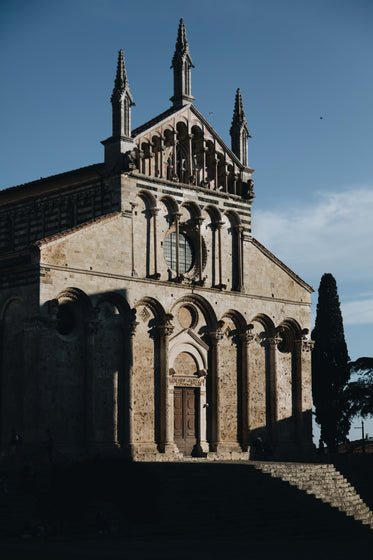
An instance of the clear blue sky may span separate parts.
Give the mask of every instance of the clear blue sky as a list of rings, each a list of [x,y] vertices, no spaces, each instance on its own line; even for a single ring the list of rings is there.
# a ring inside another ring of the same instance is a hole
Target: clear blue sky
[[[118,49],[123,48],[132,92],[136,105],[133,109],[133,128],[169,108],[172,89],[171,59],[174,49],[179,18],[184,17],[193,61],[192,90],[198,108],[228,143],[235,89],[241,87],[250,132],[249,163],[254,168],[256,198],[253,209],[253,234],[316,289],[314,304],[321,275],[330,271],[337,280],[344,319],[346,338],[351,359],[373,354],[373,265],[372,261],[373,217],[373,156],[372,152],[373,108],[373,2],[369,0],[211,0],[129,2],[124,0],[2,0],[0,10],[0,66],[2,87],[0,93],[0,189],[101,161],[104,153],[100,141],[111,134],[111,96]],[[367,425],[373,435],[373,421]]]

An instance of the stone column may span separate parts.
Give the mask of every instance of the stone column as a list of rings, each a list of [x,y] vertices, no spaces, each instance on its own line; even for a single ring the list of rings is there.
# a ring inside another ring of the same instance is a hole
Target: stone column
[[[241,437],[243,450],[248,451],[249,436],[250,414],[249,406],[250,404],[249,399],[250,393],[249,360],[249,347],[255,336],[250,333],[252,326],[245,332],[240,334],[241,342],[241,352],[242,374],[242,431]]]
[[[92,449],[95,445],[96,439],[94,415],[95,371],[95,339],[100,323],[98,319],[94,317],[86,323],[86,334],[85,385],[85,445],[88,450]]]
[[[237,268],[238,282],[237,289],[240,293],[241,292],[243,288],[243,269],[242,246],[242,238],[243,226],[241,225],[236,225],[235,227],[237,238]]]
[[[228,193],[228,178],[229,172],[227,168],[227,163],[228,162],[224,161],[222,166],[223,166],[224,184],[224,192]]]
[[[159,177],[162,178],[163,178],[164,175],[163,170],[163,158],[164,146],[164,142],[162,138],[160,138],[159,145]]]
[[[219,222],[215,222],[216,229],[218,233],[218,261],[219,279],[219,283],[217,287],[222,290],[226,288],[226,285],[222,283],[222,251],[221,230],[224,223],[223,221],[217,221]]]
[[[192,134],[188,134],[187,138],[188,142],[188,162],[187,167],[189,175],[188,181],[184,181],[187,182],[191,182],[193,177],[193,167],[192,162],[193,164],[192,155],[192,140],[193,136]]]
[[[311,358],[314,341],[307,340],[305,336],[295,342],[296,362],[296,381],[297,385],[296,404],[296,409],[293,414],[295,422],[297,443],[303,446],[311,445],[312,431],[312,387],[311,364]]]
[[[175,238],[176,258],[176,278],[178,281],[181,277],[180,273],[179,260],[179,225],[181,214],[180,212],[176,212],[173,214],[175,225]]]
[[[158,273],[157,266],[157,253],[158,249],[157,238],[157,215],[159,211],[159,209],[154,207],[149,209],[150,215],[152,216],[153,228],[153,248],[154,268],[154,272],[150,277],[155,279],[159,279],[160,278],[160,274]]]
[[[144,153],[139,147],[138,152],[139,169],[139,173],[143,173],[142,174],[144,173],[143,165]]]
[[[219,446],[221,443],[220,410],[220,380],[221,374],[219,361],[220,355],[220,340],[224,337],[219,326],[217,330],[210,333],[211,345],[212,345],[211,352],[211,401],[210,405],[212,408],[211,414],[212,428],[212,445],[213,451],[218,451]]]
[[[134,241],[134,211],[137,206],[137,203],[131,202],[130,201],[131,211],[131,256],[132,270],[131,275],[135,277],[137,276],[137,273],[135,269],[135,262]]]
[[[148,146],[149,161],[148,166],[148,175],[151,176],[152,174],[152,143],[150,142],[149,141]]]
[[[200,386],[199,405],[199,414],[200,418],[199,433],[198,450],[202,457],[209,452],[209,445],[207,439],[207,421],[206,415],[207,411],[206,388],[206,383],[207,371],[201,369],[198,374],[202,381]]]
[[[199,277],[198,281],[200,285],[203,285],[203,280],[202,276],[203,268],[203,244],[201,230],[204,219],[202,216],[198,216],[196,220],[197,220],[198,230],[199,248],[198,249],[198,271]]]
[[[233,194],[236,195],[237,193],[237,182],[238,176],[235,169],[235,165],[234,164],[233,173]]]
[[[128,323],[128,334],[130,338],[130,360],[128,370],[127,385],[126,389],[127,393],[124,399],[124,406],[128,407],[127,422],[127,426],[124,426],[126,435],[127,451],[130,457],[134,457],[134,414],[133,410],[134,394],[134,379],[133,357],[134,353],[133,349],[134,345],[134,338],[138,324],[136,321],[136,311],[132,309],[132,313]]]
[[[269,350],[270,354],[269,359],[270,374],[269,379],[270,389],[270,427],[269,425],[272,440],[275,442],[276,438],[276,424],[278,417],[278,402],[277,379],[277,348],[278,344],[282,341],[282,338],[274,336],[276,337],[268,338]]]
[[[161,440],[160,445],[162,451],[167,454],[179,454],[178,449],[174,441],[174,427],[173,400],[174,394],[173,387],[170,386],[169,373],[169,338],[175,328],[171,325],[172,315],[167,315],[165,324],[158,327],[159,331],[160,358],[161,368],[160,406],[161,410],[160,419],[161,417]]]
[[[173,169],[172,171],[173,175],[172,180],[175,180],[177,177],[177,143],[176,132],[173,132]]]
[[[206,176],[206,153],[208,150],[208,149],[205,145],[205,141],[203,141],[202,148],[202,184],[205,185],[207,177]]]
[[[215,151],[213,162],[214,160],[214,186],[215,190],[218,190],[218,158]]]

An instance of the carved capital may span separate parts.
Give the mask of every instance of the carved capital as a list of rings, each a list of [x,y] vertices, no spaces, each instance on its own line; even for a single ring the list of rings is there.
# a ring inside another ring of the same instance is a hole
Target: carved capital
[[[254,335],[247,331],[246,332],[240,333],[238,336],[245,345],[248,345],[252,343],[254,339]]]
[[[275,347],[275,348],[281,343],[283,339],[281,337],[277,336],[273,337],[271,337],[267,339],[270,346],[271,347]]]
[[[224,321],[218,321],[217,329],[214,331],[210,331],[210,337],[213,345],[214,344],[219,344],[220,340],[222,340],[224,336],[223,332],[222,331],[224,325]]]
[[[156,217],[159,211],[159,208],[152,207],[150,208],[149,209],[149,213],[152,217]]]
[[[177,211],[172,213],[172,216],[175,222],[180,221],[181,216],[182,216],[181,212],[180,212]]]
[[[300,348],[302,352],[311,352],[313,349],[315,342],[312,340],[307,340],[303,339],[299,341],[300,344]]]
[[[172,314],[166,314],[165,317],[165,322],[163,325],[159,325],[158,328],[160,334],[162,337],[162,335],[166,337],[171,335],[174,331],[174,327],[171,322],[174,318]]]

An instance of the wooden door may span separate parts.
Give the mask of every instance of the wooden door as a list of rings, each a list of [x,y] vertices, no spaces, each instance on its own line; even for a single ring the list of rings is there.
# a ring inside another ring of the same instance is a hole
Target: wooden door
[[[174,390],[174,440],[180,451],[185,455],[191,455],[193,449],[197,443],[198,431],[198,389],[192,388],[186,388],[176,387]]]

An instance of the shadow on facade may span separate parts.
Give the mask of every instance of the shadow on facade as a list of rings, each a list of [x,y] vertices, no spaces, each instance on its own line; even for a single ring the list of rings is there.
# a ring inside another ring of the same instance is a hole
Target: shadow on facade
[[[178,308],[179,333],[173,334],[173,315],[165,312],[160,303],[151,298],[142,298],[131,308],[127,302],[126,290],[94,294],[89,297],[82,290],[72,287],[63,290],[39,309],[36,302],[22,299],[22,287],[18,296],[9,298],[1,308],[1,444],[6,449],[14,430],[22,435],[25,446],[30,445],[33,454],[41,453],[48,432],[52,433],[58,453],[79,455],[125,451],[130,457],[148,459],[154,454],[180,450],[180,440],[175,446],[174,427],[176,420],[174,405],[174,388],[192,388],[196,394],[192,431],[192,455],[206,456],[209,452],[232,453],[248,452],[251,459],[301,458],[311,450],[311,410],[302,411],[297,365],[299,356],[291,345],[294,338],[284,336],[280,339],[280,352],[288,355],[288,403],[291,414],[280,420],[276,419],[276,408],[280,389],[270,362],[273,345],[269,332],[258,322],[258,334],[254,336],[255,329],[231,310],[219,322],[209,308],[204,309],[204,321],[199,325],[198,312],[202,307],[201,298],[184,297],[180,300],[183,308]],[[250,384],[250,369],[256,363],[260,369],[253,389]],[[251,363],[249,342],[256,337],[257,345],[255,360]],[[255,425],[250,417],[256,406],[262,406]]]

